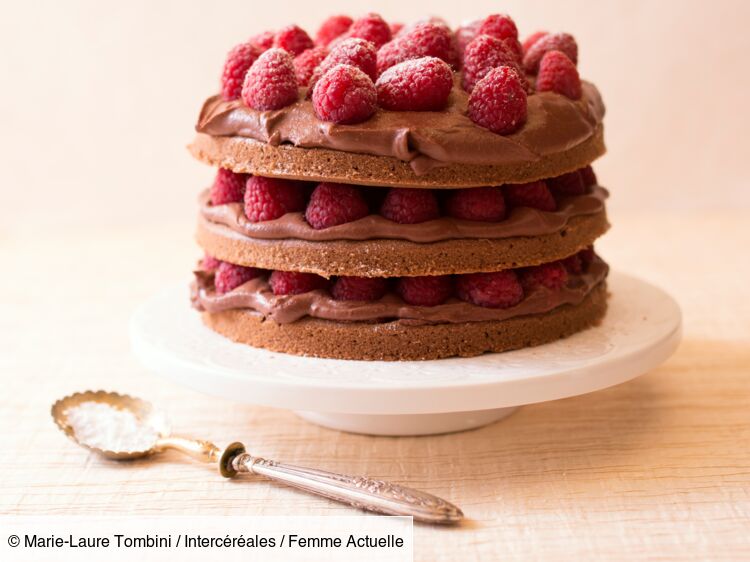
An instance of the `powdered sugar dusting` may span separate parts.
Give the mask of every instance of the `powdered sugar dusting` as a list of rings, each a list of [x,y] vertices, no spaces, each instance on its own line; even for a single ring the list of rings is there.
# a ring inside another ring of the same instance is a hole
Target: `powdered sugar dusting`
[[[92,401],[87,401],[72,407],[65,412],[67,422],[73,429],[75,437],[81,444],[99,449],[117,452],[126,452],[145,451],[151,448],[159,437],[157,431],[150,425],[145,423],[130,411],[119,409],[111,405]]]

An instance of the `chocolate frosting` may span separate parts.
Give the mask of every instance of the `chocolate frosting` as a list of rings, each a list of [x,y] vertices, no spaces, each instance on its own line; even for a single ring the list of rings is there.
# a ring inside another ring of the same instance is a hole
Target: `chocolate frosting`
[[[388,111],[380,109],[367,121],[352,125],[340,125],[318,120],[310,101],[301,93],[299,101],[279,110],[261,111],[250,109],[241,100],[225,101],[218,94],[207,99],[202,108],[196,128],[198,132],[219,136],[241,136],[274,145],[285,143],[304,148],[323,148],[350,152],[393,157],[409,162],[416,174],[424,174],[436,166],[455,164],[495,165],[538,161],[545,155],[565,151],[589,139],[601,123],[604,115],[604,106],[598,90],[592,83],[583,82],[583,96],[577,102],[554,92],[541,92],[528,96],[528,120],[519,131],[507,136],[499,135],[475,124],[466,115],[469,95],[458,86],[453,87],[446,110],[438,112]]]
[[[498,321],[524,315],[544,313],[565,304],[575,305],[580,303],[595,286],[607,277],[608,265],[596,257],[585,273],[569,276],[567,285],[558,290],[552,290],[539,286],[527,293],[519,304],[505,309],[481,307],[453,298],[440,305],[429,307],[408,305],[394,293],[388,293],[379,301],[335,301],[327,292],[318,290],[296,295],[275,296],[265,278],[256,278],[224,294],[217,294],[213,289],[212,275],[202,271],[196,271],[196,281],[191,288],[193,305],[201,311],[218,312],[233,309],[251,309],[279,324],[287,324],[307,316],[336,321],[371,321],[398,320],[414,324],[433,323],[459,323],[494,320]]]
[[[515,208],[505,220],[498,222],[479,222],[445,217],[416,224],[398,224],[375,213],[351,222],[320,230],[313,229],[305,220],[302,212],[288,213],[277,219],[254,223],[247,220],[240,202],[214,206],[208,204],[208,190],[200,195],[200,212],[208,221],[221,224],[240,234],[257,239],[297,239],[311,241],[398,239],[419,243],[430,243],[446,240],[467,238],[484,239],[498,239],[522,236],[540,236],[560,231],[574,217],[599,213],[604,209],[604,202],[608,195],[607,189],[595,186],[590,194],[566,198],[561,201],[556,212],[547,212],[525,207]]]

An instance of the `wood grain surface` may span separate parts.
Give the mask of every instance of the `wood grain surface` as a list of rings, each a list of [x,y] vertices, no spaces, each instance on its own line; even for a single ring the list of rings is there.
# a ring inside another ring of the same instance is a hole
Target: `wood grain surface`
[[[57,397],[79,390],[103,388],[136,394],[165,409],[176,429],[223,444],[240,439],[259,455],[304,465],[383,478],[435,492],[461,505],[470,520],[458,529],[415,527],[417,560],[595,559],[600,560],[750,559],[750,267],[746,254],[750,241],[750,225],[744,213],[612,216],[613,230],[597,247],[613,267],[631,272],[668,289],[682,303],[686,338],[676,354],[665,365],[630,383],[588,395],[525,407],[505,421],[466,433],[418,438],[365,437],[319,428],[283,411],[237,404],[204,396],[154,377],[130,355],[127,328],[133,308],[164,284],[185,278],[199,252],[191,242],[190,221],[151,227],[50,232],[0,233],[0,254],[4,274],[0,279],[0,365],[2,376],[0,398],[0,512],[7,514],[350,514],[347,508],[257,479],[226,481],[208,467],[168,454],[156,460],[120,464],[100,459],[73,445],[52,425],[48,408]]]

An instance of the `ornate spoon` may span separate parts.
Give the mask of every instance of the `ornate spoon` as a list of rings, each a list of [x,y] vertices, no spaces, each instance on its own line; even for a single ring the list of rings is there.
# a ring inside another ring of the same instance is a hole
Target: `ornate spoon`
[[[232,443],[223,452],[211,442],[172,435],[165,417],[147,402],[130,396],[101,391],[87,391],[62,398],[52,406],[51,414],[59,428],[75,442],[107,458],[119,460],[141,458],[170,449],[175,449],[204,462],[218,463],[221,476],[232,477],[239,473],[257,474],[364,510],[391,515],[412,516],[415,520],[429,523],[452,524],[460,522],[464,515],[458,507],[434,495],[383,481],[282,464],[249,454],[242,443]]]

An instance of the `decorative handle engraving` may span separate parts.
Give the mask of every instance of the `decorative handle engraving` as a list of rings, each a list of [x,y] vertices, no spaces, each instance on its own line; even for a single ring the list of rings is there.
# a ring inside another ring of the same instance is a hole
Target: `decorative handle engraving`
[[[462,511],[456,506],[434,495],[381,480],[376,480],[360,476],[355,477],[319,470],[287,465],[242,453],[233,458],[232,465],[237,472],[255,473],[300,489],[344,503],[365,510],[390,515],[414,516],[414,520],[431,523],[451,524],[459,522],[463,517]]]

